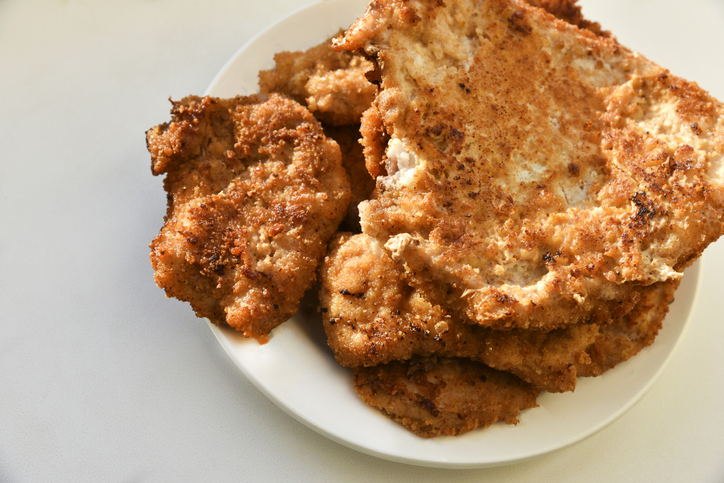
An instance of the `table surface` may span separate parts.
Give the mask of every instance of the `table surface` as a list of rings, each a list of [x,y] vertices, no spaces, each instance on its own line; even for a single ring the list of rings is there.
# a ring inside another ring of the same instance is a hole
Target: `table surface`
[[[100,2],[77,0],[4,0],[0,2],[0,374],[0,482],[75,481],[439,481],[577,482],[582,481],[724,481],[724,313],[718,305],[724,285],[724,239],[710,246],[704,255],[701,291],[688,332],[666,371],[646,396],[620,420],[588,439],[559,451],[513,466],[471,470],[428,469],[390,462],[362,454],[322,437],[277,408],[244,377],[223,351],[208,328],[184,303],[166,299],[153,282],[147,245],[159,230],[166,206],[161,180],[151,176],[144,131],[168,119],[169,99],[203,93],[222,66],[238,48],[272,22],[311,2],[304,0],[227,1],[111,0]],[[724,99],[724,2],[713,0],[681,1],[667,0],[589,0],[581,2],[586,17],[599,21],[623,43]]]

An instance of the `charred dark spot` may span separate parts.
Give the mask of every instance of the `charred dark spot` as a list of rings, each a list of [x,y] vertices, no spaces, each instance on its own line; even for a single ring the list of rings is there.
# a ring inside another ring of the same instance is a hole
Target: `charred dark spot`
[[[580,173],[580,167],[574,163],[570,163],[568,166],[568,171],[571,176],[578,176]]]
[[[435,125],[427,127],[426,128],[426,133],[429,135],[440,136],[444,130],[445,129],[444,125],[440,124],[435,124]]]
[[[356,292],[350,292],[349,290],[345,289],[339,291],[339,293],[345,296],[351,296],[355,297],[360,298],[364,297],[364,292],[354,293]]]
[[[436,417],[439,415],[439,412],[435,405],[433,401],[428,398],[423,398],[420,402],[425,408],[429,410],[432,415]]]
[[[483,382],[487,382],[487,377],[486,375],[482,375],[478,378]]]
[[[693,123],[691,126],[692,131],[698,136],[702,134],[702,130],[701,129],[698,125],[698,123]]]
[[[509,296],[506,294],[498,293],[494,295],[500,303],[505,304],[511,303],[514,300]]]
[[[208,266],[208,270],[220,276],[224,275],[224,266],[225,264],[218,252],[213,252],[208,256],[207,260]]]
[[[255,280],[256,279],[263,274],[248,267],[245,267],[240,270],[243,275],[247,278],[251,280]]]
[[[634,217],[634,222],[637,227],[645,226],[649,220],[653,218],[658,213],[653,203],[647,197],[646,192],[637,192],[630,200],[636,205],[637,211]]]
[[[323,313],[324,313],[328,312],[328,308],[324,307],[323,307],[319,309],[321,310],[320,311]]]
[[[520,33],[524,35],[529,35],[532,31],[532,27],[525,22],[525,16],[524,11],[516,11],[512,16],[507,19],[509,23],[511,28]]]
[[[563,253],[559,251],[557,251],[553,254],[549,253],[551,252],[546,252],[543,256],[542,258],[544,262],[549,263],[555,263],[557,258],[563,255]]]

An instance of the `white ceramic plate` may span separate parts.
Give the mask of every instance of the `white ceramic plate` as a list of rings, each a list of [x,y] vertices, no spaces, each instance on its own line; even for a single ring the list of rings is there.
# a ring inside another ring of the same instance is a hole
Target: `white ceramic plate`
[[[362,402],[353,389],[351,371],[337,365],[331,351],[327,346],[320,318],[311,311],[303,311],[275,330],[266,346],[241,337],[233,331],[209,325],[224,349],[241,370],[260,390],[285,411],[314,430],[340,443],[368,454],[391,460],[424,466],[470,468],[510,464],[560,449],[592,435],[620,417],[644,395],[663,371],[683,336],[695,300],[699,278],[699,268],[696,264],[688,269],[656,342],[632,359],[596,378],[581,378],[574,393],[540,395],[538,408],[524,411],[517,426],[501,424],[455,437],[440,437],[430,440],[420,439]],[[279,21],[241,48],[220,72],[207,91],[208,95],[226,97],[257,92],[257,71],[273,67],[273,54],[283,50],[303,50],[319,43],[348,25],[364,12],[368,0],[325,0],[297,12]]]

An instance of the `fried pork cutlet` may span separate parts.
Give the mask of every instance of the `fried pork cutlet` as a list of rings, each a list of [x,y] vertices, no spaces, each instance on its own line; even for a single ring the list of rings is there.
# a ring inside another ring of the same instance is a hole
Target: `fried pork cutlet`
[[[590,357],[590,361],[584,364],[576,363],[576,372],[579,377],[592,377],[597,376],[636,355],[644,348],[653,343],[661,327],[664,319],[674,298],[674,294],[679,285],[680,280],[671,280],[664,282],[659,282],[643,289],[641,298],[634,308],[627,316],[606,325],[600,327],[599,333],[594,342],[586,351]]]
[[[259,85],[261,94],[275,92],[284,94],[307,106],[313,114],[325,124],[336,125],[359,124],[362,113],[370,106],[377,90],[376,86],[368,81],[365,74],[373,69],[373,64],[360,54],[347,52],[337,52],[332,48],[330,39],[305,51],[276,53],[274,58],[276,68],[259,72]]]
[[[354,371],[355,388],[361,398],[367,403],[382,410],[385,414],[421,437],[429,438],[441,435],[458,435],[480,427],[487,427],[500,420],[510,424],[517,424],[520,411],[537,406],[536,400],[539,390],[509,374],[494,370],[483,364],[463,359],[435,358],[422,358],[404,363],[398,362],[367,368],[359,368]]]
[[[326,134],[339,143],[342,153],[342,163],[350,178],[352,197],[342,228],[348,231],[360,232],[358,204],[369,198],[375,186],[374,180],[366,170],[364,156],[360,142],[360,121],[362,114],[372,103],[377,87],[368,81],[366,75],[374,66],[361,55],[347,52],[335,52],[328,40],[305,51],[282,52],[275,55],[276,68],[259,72],[260,92],[265,93],[278,92],[291,97],[309,108],[322,123]]]
[[[396,360],[406,360],[416,356],[466,357],[480,361],[496,369],[508,371],[537,386],[552,392],[572,391],[576,383],[576,364],[584,364],[590,360],[585,350],[597,339],[598,327],[594,324],[582,324],[549,332],[526,330],[500,331],[465,323],[438,306],[432,304],[419,292],[413,290],[405,281],[404,271],[374,239],[366,235],[353,236],[342,234],[333,239],[321,270],[320,306],[328,342],[340,364],[349,367],[373,366]]]
[[[638,286],[679,279],[682,270],[724,231],[724,119],[722,105],[696,85],[679,78],[612,40],[562,21],[543,10],[515,0],[471,1],[377,0],[335,45],[352,52],[361,49],[376,60],[382,84],[363,133],[365,146],[372,153],[385,141],[384,175],[377,178],[376,198],[360,205],[362,231],[380,241],[406,269],[409,281],[433,301],[465,320],[493,328],[556,328],[587,320],[593,311],[615,318],[619,302],[634,303]]]
[[[349,367],[373,366],[395,360],[406,360],[416,356],[464,357],[480,361],[493,368],[509,372],[549,392],[573,391],[579,375],[596,375],[633,355],[652,342],[666,314],[678,281],[665,282],[638,289],[638,304],[622,308],[619,317],[612,322],[593,318],[582,324],[577,324],[547,332],[539,330],[497,330],[465,323],[439,306],[433,304],[407,284],[404,271],[390,256],[377,241],[366,235],[339,234],[331,243],[329,252],[321,268],[320,304],[329,345],[341,365]]]
[[[318,265],[324,255],[327,242],[344,216],[350,197],[349,183],[342,167],[339,146],[325,136],[320,125],[307,109],[292,100],[271,94],[267,99],[255,96],[226,99],[188,97],[172,104],[172,121],[147,131],[147,143],[152,159],[153,175],[165,174],[164,187],[168,194],[168,208],[163,228],[151,244],[151,259],[157,284],[166,291],[167,296],[189,302],[199,317],[206,317],[216,324],[225,323],[249,337],[265,342],[271,330],[294,314],[305,291],[313,282]]]

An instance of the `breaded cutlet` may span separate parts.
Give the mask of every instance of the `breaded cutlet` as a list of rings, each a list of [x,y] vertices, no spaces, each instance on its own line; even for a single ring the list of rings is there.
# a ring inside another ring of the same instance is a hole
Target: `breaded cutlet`
[[[273,94],[265,98],[255,96],[224,99],[191,96],[172,104],[172,120],[147,131],[147,143],[152,159],[153,175],[165,174],[164,187],[168,194],[168,207],[164,226],[151,244],[151,258],[156,282],[169,296],[188,302],[199,317],[206,317],[216,324],[227,324],[246,336],[265,342],[271,330],[294,314],[305,291],[311,286],[328,241],[345,215],[351,196],[347,175],[342,167],[339,146],[325,136],[321,126],[308,110],[293,100]]]
[[[517,0],[470,1],[378,0],[335,43],[338,49],[364,52],[376,62],[382,84],[368,122],[363,122],[363,140],[369,153],[385,152],[375,160],[383,163],[374,197],[360,206],[362,231],[378,240],[406,270],[410,283],[432,301],[467,321],[496,329],[529,328],[548,330],[582,322],[592,316],[615,319],[619,303],[635,304],[637,286],[675,280],[724,229],[724,108],[696,84],[682,79],[608,38],[564,21],[545,11]]]
[[[615,320],[595,319],[550,331],[527,329],[496,330],[468,323],[431,302],[407,283],[404,270],[398,265],[376,240],[366,235],[338,234],[332,241],[321,269],[320,303],[327,340],[339,364],[349,367],[375,366],[395,360],[402,361],[418,356],[463,357],[479,361],[493,368],[511,373],[541,389],[551,392],[574,391],[578,377],[600,374],[617,363],[628,359],[654,340],[671,303],[678,281],[661,282],[648,287],[638,287],[636,304],[622,308]]]
[[[355,390],[366,403],[381,410],[386,415],[421,437],[430,438],[442,435],[459,435],[478,428],[484,428],[500,421],[510,424],[517,424],[519,415],[522,410],[537,406],[538,389],[509,374],[492,369],[481,363],[464,359],[446,358],[418,358],[405,362],[392,362],[378,366],[354,369]]]

